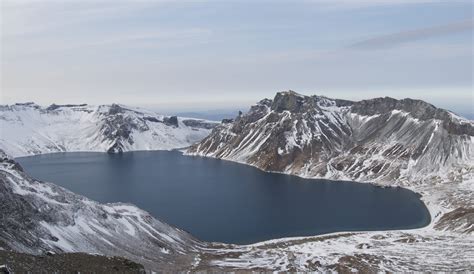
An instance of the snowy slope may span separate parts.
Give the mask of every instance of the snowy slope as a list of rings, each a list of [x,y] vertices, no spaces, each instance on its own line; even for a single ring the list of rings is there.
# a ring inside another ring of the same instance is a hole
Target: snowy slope
[[[250,164],[265,170],[288,173],[305,177],[367,181],[383,184],[409,184],[431,181],[453,180],[465,171],[474,168],[474,123],[419,100],[404,99],[380,98],[357,102],[338,100],[317,96],[303,96],[291,91],[278,93],[273,100],[266,99],[253,106],[248,113],[236,118],[234,122],[220,125],[206,139],[188,149],[188,154],[215,157]]]
[[[216,123],[203,120],[163,116],[152,112],[137,108],[131,108],[115,104],[98,106],[79,105],[51,106],[44,108],[32,103],[0,106],[0,149],[15,157],[52,152],[71,151],[101,151],[116,152],[136,150],[165,150],[186,147],[200,140],[209,134],[210,130]]]
[[[57,252],[82,252],[103,254],[109,256],[122,256],[141,263],[148,268],[157,269],[179,269],[181,264],[188,266],[193,262],[196,251],[201,243],[185,232],[170,226],[155,219],[146,212],[132,205],[120,203],[110,204],[100,204],[55,185],[36,180],[25,174],[20,166],[0,150],[0,228],[0,248],[32,254],[43,254],[48,251]]]

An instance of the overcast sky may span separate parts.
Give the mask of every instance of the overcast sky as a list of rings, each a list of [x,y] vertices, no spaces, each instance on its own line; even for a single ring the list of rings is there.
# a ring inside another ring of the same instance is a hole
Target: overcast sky
[[[53,103],[79,103],[102,104],[115,102],[124,104],[158,106],[164,109],[186,109],[240,107],[274,95],[278,91],[291,89],[304,94],[320,94],[335,98],[360,99],[383,96],[419,98],[468,116],[474,115],[473,74],[473,6],[472,1],[399,0],[227,1],[43,1],[1,0],[1,100],[3,104],[30,101],[46,105]]]

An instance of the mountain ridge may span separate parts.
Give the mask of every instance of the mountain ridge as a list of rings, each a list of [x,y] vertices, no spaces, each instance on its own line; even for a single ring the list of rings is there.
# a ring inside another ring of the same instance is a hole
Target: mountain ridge
[[[187,151],[191,155],[208,156],[250,164],[267,171],[283,172],[310,178],[345,179],[360,181],[372,181],[386,184],[392,181],[417,182],[442,177],[456,176],[456,172],[463,169],[456,166],[461,165],[466,168],[471,168],[474,161],[474,122],[461,118],[446,110],[437,108],[430,104],[420,100],[407,99],[397,100],[389,97],[358,101],[339,100],[320,96],[305,96],[292,91],[278,92],[274,99],[263,99],[250,108],[249,112],[239,116],[231,123],[222,124],[215,128],[212,133]],[[456,171],[451,173],[449,169],[454,167]]]
[[[43,107],[31,102],[0,106],[0,123],[2,130],[0,137],[0,147],[9,154],[17,157],[43,153],[73,151],[99,151],[113,153],[119,153],[132,150],[173,149],[185,147],[204,138],[217,123],[201,119],[186,118],[161,115],[154,112],[139,108],[135,108],[117,104],[93,106],[85,104],[51,105],[47,107]]]

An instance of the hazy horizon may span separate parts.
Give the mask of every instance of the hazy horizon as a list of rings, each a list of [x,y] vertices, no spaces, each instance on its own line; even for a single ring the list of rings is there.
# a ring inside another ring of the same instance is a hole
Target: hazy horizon
[[[225,102],[215,102],[211,103],[207,102],[181,102],[169,103],[165,102],[161,103],[133,104],[117,101],[98,103],[95,104],[84,101],[73,102],[69,101],[59,102],[47,102],[41,103],[31,100],[12,102],[8,104],[32,102],[42,106],[48,106],[52,104],[77,104],[100,105],[106,105],[115,103],[130,106],[143,108],[165,114],[175,115],[194,114],[195,118],[200,118],[219,117],[218,120],[225,118],[232,118],[227,114],[233,114],[234,116],[240,111],[246,112],[252,105],[265,98],[273,99],[273,98],[276,93],[271,96],[261,97],[254,100]],[[422,100],[434,105],[436,107],[448,110],[469,119],[474,120],[474,113],[473,104],[467,103],[466,108],[453,106],[449,101],[447,102],[442,97],[437,103],[420,98],[405,96],[394,97],[388,96],[397,99],[401,99],[408,98]],[[363,98],[355,97],[333,97],[325,95],[321,93],[303,93],[296,91],[301,94],[310,96],[313,95],[320,95],[335,99],[342,99],[356,101],[381,97],[388,97],[386,96],[375,96]]]

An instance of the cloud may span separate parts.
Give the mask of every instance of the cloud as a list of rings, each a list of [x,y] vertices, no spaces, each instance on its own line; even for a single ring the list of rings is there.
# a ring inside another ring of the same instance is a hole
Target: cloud
[[[2,26],[1,30],[3,58],[8,59],[35,54],[54,53],[61,51],[69,51],[80,55],[81,49],[103,48],[117,49],[115,48],[137,49],[167,47],[175,47],[206,43],[212,34],[210,29],[197,26],[167,26],[156,24],[139,23],[140,17],[145,11],[152,11],[160,12],[164,6],[173,0],[133,1],[118,0],[113,3],[101,0],[74,0],[62,2],[53,0],[49,1],[19,0],[0,0],[0,15]]]
[[[0,9],[2,21],[2,34],[4,38],[8,38],[18,36],[23,36],[48,33],[61,28],[69,27],[74,25],[120,18],[150,7],[155,2],[137,2],[117,1],[112,4],[104,1],[78,1],[74,0],[62,2],[60,1],[44,1],[22,0],[15,1],[5,0],[0,2]]]
[[[448,35],[456,33],[471,31],[474,29],[474,20],[470,19],[452,23],[424,28],[405,31],[384,35],[361,41],[351,45],[350,48],[363,49],[370,49],[387,48],[395,46],[400,44],[418,40],[426,39],[439,36]]]

